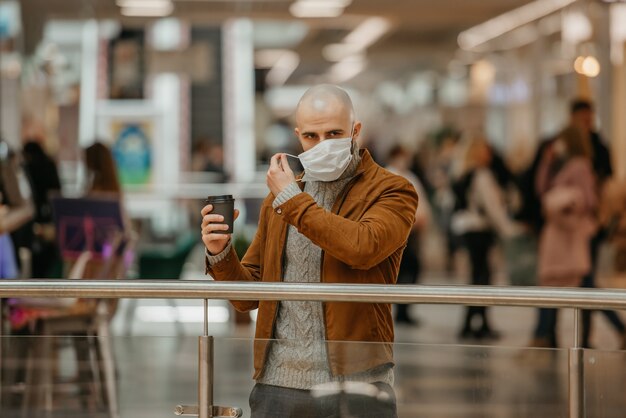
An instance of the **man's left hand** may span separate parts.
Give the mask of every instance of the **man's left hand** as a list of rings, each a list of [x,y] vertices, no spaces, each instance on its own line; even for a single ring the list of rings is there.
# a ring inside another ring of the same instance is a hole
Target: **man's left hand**
[[[274,154],[270,162],[270,167],[268,171],[266,181],[269,188],[273,195],[276,196],[286,188],[290,184],[296,182],[295,176],[288,163],[286,154]]]

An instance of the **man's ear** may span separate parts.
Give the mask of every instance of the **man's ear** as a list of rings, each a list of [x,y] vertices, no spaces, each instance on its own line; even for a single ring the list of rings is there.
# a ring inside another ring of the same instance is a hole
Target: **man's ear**
[[[357,121],[354,126],[353,131],[353,136],[352,134],[353,140],[354,141],[356,141],[358,138],[361,132],[362,125],[361,122]]]

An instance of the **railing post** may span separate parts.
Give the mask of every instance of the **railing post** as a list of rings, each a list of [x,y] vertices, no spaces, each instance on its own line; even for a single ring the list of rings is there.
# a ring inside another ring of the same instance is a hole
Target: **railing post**
[[[208,300],[204,298],[204,335],[199,337],[199,347],[198,390],[199,414],[200,418],[213,418],[213,337],[208,335]]]
[[[208,308],[208,299],[204,299],[204,316],[203,335],[199,337],[198,352],[198,405],[194,406],[180,405],[176,406],[174,413],[179,416],[193,416],[201,418],[228,417],[242,417],[243,413],[240,408],[232,407],[224,407],[214,405],[213,391],[214,377],[214,337],[209,335],[208,320],[209,309]]]
[[[582,346],[582,310],[577,307],[574,311],[574,344],[569,350],[569,363],[568,367],[569,383],[569,418],[585,418],[585,401],[584,378],[584,350]]]

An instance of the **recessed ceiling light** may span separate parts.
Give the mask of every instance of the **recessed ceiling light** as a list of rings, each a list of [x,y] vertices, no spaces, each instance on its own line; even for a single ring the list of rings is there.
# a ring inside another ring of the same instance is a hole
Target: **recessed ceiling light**
[[[136,17],[161,17],[170,15],[173,11],[174,7],[171,0],[118,0],[117,5],[121,7],[121,14],[125,16]]]
[[[144,7],[125,7],[121,9],[121,15],[129,17],[164,17],[170,15],[173,11],[173,4],[169,4],[162,7],[154,7],[150,8]]]
[[[289,10],[294,17],[304,18],[325,17],[338,17],[344,12],[344,6],[340,3],[330,0],[325,0],[313,1],[307,0],[309,1],[297,1],[291,4]]]

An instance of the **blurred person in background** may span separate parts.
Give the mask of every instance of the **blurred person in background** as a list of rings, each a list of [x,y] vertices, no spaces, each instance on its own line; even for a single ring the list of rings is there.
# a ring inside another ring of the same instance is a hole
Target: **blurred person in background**
[[[595,111],[593,103],[585,99],[577,99],[571,103],[571,125],[580,129],[591,146],[591,156],[592,166],[596,179],[598,192],[604,189],[605,182],[613,175],[613,171],[610,154],[605,142],[595,127]],[[596,288],[595,280],[599,248],[607,236],[607,231],[600,223],[596,233],[590,241],[591,271],[583,278],[582,287],[587,288]],[[626,326],[619,316],[615,311],[602,310],[602,312],[614,329],[619,334],[622,349],[626,349]],[[583,310],[583,347],[591,347],[590,341],[592,329],[591,311]]]
[[[19,273],[13,243],[9,233],[11,231],[6,218],[8,217],[10,209],[3,202],[3,195],[0,191],[0,279],[13,279],[17,278]]]
[[[445,129],[442,134],[438,135],[442,138],[437,141],[434,161],[430,170],[430,183],[433,189],[432,195],[434,212],[440,229],[444,234],[445,244],[445,259],[446,263],[445,268],[448,273],[453,273],[455,269],[454,261],[456,252],[461,246],[460,240],[453,232],[451,228],[451,219],[454,209],[454,194],[452,188],[452,168],[454,160],[458,152],[460,136],[457,132],[449,129]]]
[[[614,247],[613,270],[616,276],[623,279],[626,272],[626,180],[622,180],[612,179],[605,184],[601,198],[600,223],[605,226],[607,233],[607,239],[611,241]],[[623,341],[622,349],[626,349],[626,341]]]
[[[585,136],[585,141],[589,142],[591,149],[592,168],[600,187],[613,173],[610,155],[609,151],[600,135],[595,129],[595,116],[593,103],[585,99],[574,99],[570,105],[570,117],[569,126],[579,127]],[[523,207],[518,215],[517,219],[526,223],[539,233],[543,225],[544,219],[540,200],[536,192],[536,179],[539,166],[546,152],[550,152],[551,146],[557,137],[550,137],[542,141],[537,150],[532,163],[520,179]]]
[[[475,285],[491,285],[491,270],[489,264],[489,253],[494,243],[496,233],[506,238],[518,234],[520,227],[509,218],[502,191],[490,167],[492,160],[492,149],[483,137],[465,139],[460,157],[457,178],[453,185],[456,201],[452,224],[453,232],[462,237],[463,242],[469,254],[471,269],[471,283]],[[491,328],[486,307],[468,307],[462,328],[459,334],[459,338],[494,339],[499,338],[499,333]]]
[[[367,150],[360,150],[357,141],[362,125],[355,117],[351,99],[343,89],[329,84],[309,88],[296,107],[296,135],[304,151],[298,157],[305,169],[303,177],[296,179],[284,153],[273,155],[267,175],[267,183],[271,192],[264,201],[255,238],[241,262],[231,246],[231,231],[223,235],[215,232],[228,230],[221,215],[212,214],[213,207],[209,204],[202,209],[202,239],[206,248],[206,272],[217,280],[391,284],[396,282],[401,258],[408,235],[415,222],[418,198],[414,188],[405,178],[392,174],[375,163]],[[368,397],[348,404],[350,415],[371,418],[397,417],[393,381],[393,359],[391,347],[394,337],[392,310],[389,304],[284,301],[280,302],[232,301],[233,305],[240,311],[258,310],[254,358],[256,384],[250,396],[251,417],[319,417],[338,416],[337,398],[329,396],[316,402],[310,392],[314,387],[335,382],[354,381],[372,384],[390,402],[381,402]],[[350,344],[357,341],[371,344]]]
[[[37,278],[44,278],[51,277],[52,271],[60,261],[58,250],[55,240],[51,205],[49,199],[50,192],[61,192],[61,185],[56,165],[53,159],[46,154],[42,146],[33,140],[28,140],[23,147],[24,168],[29,179],[33,195],[33,200],[35,208],[35,213],[33,229],[34,233],[34,239],[32,247],[32,277]]]
[[[613,175],[610,153],[606,145],[604,140],[595,128],[595,110],[592,102],[585,99],[576,99],[571,103],[570,110],[570,125],[579,128],[588,137],[584,138],[591,144],[591,157],[593,170],[599,182],[602,183]]]
[[[134,250],[133,245],[136,240],[136,234],[132,227],[130,220],[124,208],[123,193],[118,174],[116,163],[110,148],[100,142],[96,142],[85,149],[84,154],[88,180],[86,195],[91,196],[100,194],[116,196],[120,200],[124,229],[120,231],[119,242],[117,248],[117,257],[115,258],[112,270],[115,277],[121,276],[123,271],[128,268],[134,257]],[[97,264],[94,268],[98,268]]]
[[[400,145],[396,145],[391,149],[387,160],[388,162],[386,169],[393,173],[404,177],[411,182],[418,194],[420,203],[415,215],[415,222],[407,240],[407,245],[402,256],[399,273],[397,281],[398,284],[414,284],[418,282],[421,270],[421,240],[424,232],[430,223],[431,215],[431,210],[428,201],[428,197],[419,179],[411,170],[412,154]],[[409,311],[409,305],[405,304],[398,304],[396,307],[395,322],[404,324],[415,325],[419,322],[410,316]]]
[[[15,260],[15,268],[11,268],[12,275],[16,276],[19,269],[25,268],[28,266],[20,266],[19,248],[26,248],[30,250],[32,239],[32,229],[30,223],[34,215],[34,210],[31,197],[31,191],[21,166],[19,155],[13,152],[6,141],[0,139],[0,205],[1,209],[0,216],[0,235],[3,235],[2,242],[4,249],[1,253],[10,258],[6,265],[9,272],[8,263]],[[9,244],[13,248],[8,248]]]
[[[195,172],[206,172],[213,173],[215,178],[214,182],[219,183],[225,182],[226,178],[223,165],[224,165],[223,146],[220,144],[209,138],[200,138],[194,145],[192,151],[191,169]]]
[[[570,105],[570,119],[569,126],[576,127],[582,132],[584,142],[589,151],[589,157],[595,180],[596,192],[602,189],[605,182],[613,173],[609,151],[600,135],[595,129],[595,115],[593,103],[585,99],[574,99]],[[542,142],[537,151],[533,162],[520,179],[520,188],[522,192],[522,208],[518,214],[517,219],[525,223],[532,228],[538,237],[541,233],[545,222],[540,195],[536,189],[537,178],[541,162],[546,158],[546,154],[551,154],[556,138],[550,138]],[[587,288],[595,288],[595,273],[598,249],[605,236],[605,231],[601,226],[589,241],[589,249],[591,261],[591,268],[582,280],[581,285]],[[583,346],[590,347],[591,325],[591,311],[583,311]],[[626,327],[616,312],[603,310],[602,312],[607,318],[613,327],[622,336]],[[541,323],[548,319],[552,321],[551,315],[540,314],[537,329],[552,329],[552,324]],[[548,346],[556,346],[556,336],[549,335]],[[534,342],[542,346],[546,344],[545,339],[536,338]]]
[[[121,188],[114,159],[110,149],[101,142],[96,142],[86,148],[84,152],[86,169],[87,169],[87,195],[96,192],[109,192],[121,195]]]
[[[573,125],[562,131],[544,152],[537,171],[536,182],[536,192],[540,199],[545,222],[540,234],[538,273],[539,283],[544,286],[576,287],[582,285],[583,280],[592,270],[591,254],[589,250],[591,240],[597,229],[595,214],[598,201],[596,180],[592,167],[592,148],[586,132]],[[539,320],[531,346],[539,347],[557,347],[556,325],[557,321],[557,309],[542,308],[539,312]]]

